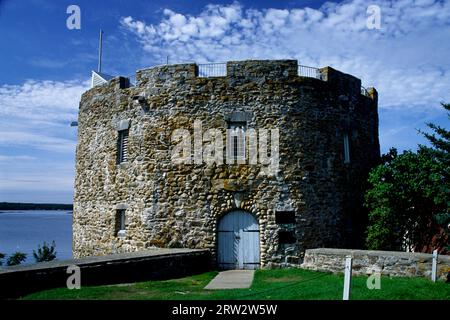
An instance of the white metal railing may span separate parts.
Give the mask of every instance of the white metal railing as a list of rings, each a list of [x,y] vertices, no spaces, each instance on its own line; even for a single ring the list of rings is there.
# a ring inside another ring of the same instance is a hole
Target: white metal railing
[[[227,76],[227,63],[222,62],[220,63],[213,63],[197,64],[198,68],[198,77],[222,77]],[[315,79],[323,80],[319,68],[302,65],[298,65],[298,75],[304,77],[317,78]],[[134,75],[126,76],[129,78],[131,86],[137,86],[136,74],[132,74]],[[361,94],[365,96],[370,97],[369,93],[365,87],[361,86]]]
[[[369,93],[368,93],[367,89],[362,86],[361,87],[361,94],[365,96],[370,97]]]
[[[320,71],[318,68],[301,65],[298,65],[298,75],[303,77],[307,77],[314,78],[322,80]]]
[[[304,77],[316,78],[317,79],[323,80],[321,76],[320,69],[313,67],[306,66],[302,65],[298,65],[298,75]],[[370,97],[370,95],[366,88],[365,89],[362,85],[361,88],[361,94],[367,97]]]
[[[209,63],[205,64],[198,64],[198,73],[199,77],[222,77],[227,75],[227,72],[226,63]]]

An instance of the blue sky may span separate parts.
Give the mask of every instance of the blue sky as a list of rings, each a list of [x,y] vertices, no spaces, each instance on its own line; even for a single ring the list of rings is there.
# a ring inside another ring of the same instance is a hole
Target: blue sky
[[[379,92],[380,138],[382,153],[393,147],[400,149],[415,149],[417,144],[425,142],[415,129],[425,128],[424,122],[431,121],[448,127],[448,121],[439,105],[440,101],[450,101],[450,1],[414,0],[392,1],[371,1],[353,0],[341,2],[301,1],[130,1],[122,0],[102,1],[0,0],[0,190],[0,201],[43,202],[71,203],[72,197],[76,135],[76,129],[69,126],[70,121],[76,120],[79,97],[89,86],[90,71],[97,67],[98,33],[100,28],[105,30],[103,72],[114,75],[131,75],[137,69],[163,63],[168,55],[171,63],[188,61],[207,62],[252,59],[296,58],[301,64],[322,67],[328,65],[361,78],[364,86],[375,86]],[[66,26],[67,6],[77,4],[81,10],[81,30],[69,30]],[[381,30],[366,28],[367,7],[373,4],[381,8]]]

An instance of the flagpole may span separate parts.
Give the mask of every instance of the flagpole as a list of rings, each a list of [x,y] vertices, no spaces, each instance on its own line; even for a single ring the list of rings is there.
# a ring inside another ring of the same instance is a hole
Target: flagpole
[[[99,55],[98,68],[98,72],[101,72],[102,66],[102,44],[103,32],[100,28],[99,46]]]

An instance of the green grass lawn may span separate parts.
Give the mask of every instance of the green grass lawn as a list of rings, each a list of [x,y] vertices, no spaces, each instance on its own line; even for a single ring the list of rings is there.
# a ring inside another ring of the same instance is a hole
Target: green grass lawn
[[[342,299],[343,283],[343,275],[338,275],[299,269],[275,269],[273,270],[257,270],[251,288],[247,289],[223,290],[207,290],[203,289],[218,272],[210,272],[185,278],[162,281],[152,281],[130,284],[107,286],[83,287],[79,290],[70,290],[63,288],[44,291],[28,295],[24,299],[130,299],[196,300],[205,299],[209,300],[220,299],[233,300],[248,299],[252,300],[265,299]],[[405,300],[416,299],[439,299],[450,300],[450,285],[441,281],[434,283],[427,279],[419,278],[397,278],[381,277],[381,290],[368,290],[366,284],[367,276],[353,276],[351,299],[379,299],[396,300],[401,299]]]

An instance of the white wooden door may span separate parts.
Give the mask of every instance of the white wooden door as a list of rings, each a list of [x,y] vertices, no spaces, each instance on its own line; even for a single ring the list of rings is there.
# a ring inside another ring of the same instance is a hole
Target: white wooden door
[[[218,229],[218,260],[219,268],[224,269],[255,269],[259,267],[260,263],[260,257],[259,228],[257,220],[250,213],[240,210],[228,213],[220,219]]]

